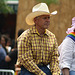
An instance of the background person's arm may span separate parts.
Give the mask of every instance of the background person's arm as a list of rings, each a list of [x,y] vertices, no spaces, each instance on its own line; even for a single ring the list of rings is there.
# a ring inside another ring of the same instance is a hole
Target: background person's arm
[[[7,62],[10,62],[11,60],[11,58],[7,55],[5,58],[6,63]]]
[[[17,50],[15,48],[13,51],[9,52],[9,54],[5,57],[5,61],[8,62],[9,62],[14,59],[14,62],[16,58],[17,60]]]
[[[69,75],[69,69],[67,68],[63,68],[62,71],[63,75]]]

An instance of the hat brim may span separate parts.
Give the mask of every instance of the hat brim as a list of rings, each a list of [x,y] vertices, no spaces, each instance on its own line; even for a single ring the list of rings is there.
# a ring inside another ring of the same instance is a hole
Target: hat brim
[[[27,15],[25,20],[28,25],[34,25],[35,23],[34,22],[34,18],[41,15],[48,15],[52,16],[52,14],[47,12],[37,11],[38,12],[33,12],[28,15]]]

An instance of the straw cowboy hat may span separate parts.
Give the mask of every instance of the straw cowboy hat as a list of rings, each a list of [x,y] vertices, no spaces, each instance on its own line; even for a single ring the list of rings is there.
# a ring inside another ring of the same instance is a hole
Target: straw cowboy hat
[[[57,14],[57,11],[55,11],[51,13],[50,12],[46,3],[40,3],[36,5],[33,7],[33,8],[31,13],[27,15],[26,19],[25,19],[27,24],[30,25],[34,25],[35,24],[33,19],[38,16],[43,15],[51,15],[49,16]]]

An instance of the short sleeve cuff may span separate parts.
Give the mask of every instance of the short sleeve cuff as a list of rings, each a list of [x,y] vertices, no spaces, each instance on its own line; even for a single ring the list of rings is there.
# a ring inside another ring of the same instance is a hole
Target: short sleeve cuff
[[[60,69],[67,68],[71,69],[70,68],[70,65],[65,63],[66,64],[61,64],[60,67]]]

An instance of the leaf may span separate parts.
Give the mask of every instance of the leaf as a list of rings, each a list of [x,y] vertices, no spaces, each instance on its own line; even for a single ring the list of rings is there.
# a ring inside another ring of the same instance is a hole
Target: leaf
[[[0,0],[0,13],[4,13],[5,14],[10,13],[14,13],[14,11],[11,7],[6,4],[4,0]]]
[[[51,3],[58,4],[59,2],[59,0],[37,0],[35,1],[42,2],[43,2],[47,4],[48,5],[53,4]]]

